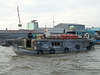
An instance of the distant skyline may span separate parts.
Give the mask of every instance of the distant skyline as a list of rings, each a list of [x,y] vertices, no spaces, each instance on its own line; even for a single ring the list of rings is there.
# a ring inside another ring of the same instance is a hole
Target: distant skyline
[[[5,30],[7,28],[8,30],[12,29],[11,30],[21,29],[18,26],[19,20],[18,22],[17,5],[19,6],[19,10],[21,22],[22,24],[22,28],[25,29],[27,28],[27,23],[31,21],[32,20],[38,20],[39,24],[39,27],[45,27],[45,25],[48,27],[53,27],[53,13],[54,15],[54,19],[55,23],[54,25],[56,25],[60,23],[73,23],[82,24],[86,26],[87,27],[100,27],[100,0],[0,0],[0,10],[1,8],[0,15],[0,30]]]

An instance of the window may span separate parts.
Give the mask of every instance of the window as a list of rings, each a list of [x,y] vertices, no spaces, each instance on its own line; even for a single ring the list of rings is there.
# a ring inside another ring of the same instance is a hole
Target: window
[[[60,42],[52,42],[52,46],[62,46],[62,43]]]

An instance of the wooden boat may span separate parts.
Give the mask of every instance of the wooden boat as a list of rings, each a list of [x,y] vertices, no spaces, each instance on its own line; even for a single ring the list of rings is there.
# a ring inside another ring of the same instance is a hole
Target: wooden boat
[[[12,47],[15,53],[19,55],[28,55],[43,54],[49,54],[62,53],[66,52],[67,53],[71,51],[82,51],[91,50],[92,46],[89,40],[87,39],[32,39],[30,42],[30,43],[25,39],[23,40],[22,41],[22,45],[18,45],[17,43],[13,44]]]

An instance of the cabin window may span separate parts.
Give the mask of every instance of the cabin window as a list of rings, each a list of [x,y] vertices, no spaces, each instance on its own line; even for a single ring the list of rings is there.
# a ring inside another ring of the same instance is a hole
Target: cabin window
[[[58,46],[60,46],[60,42],[58,42]]]
[[[55,46],[57,46],[57,43],[59,42],[55,42]]]
[[[62,46],[62,43],[60,42],[52,42],[52,46]]]
[[[52,42],[52,46],[54,46],[54,42]]]

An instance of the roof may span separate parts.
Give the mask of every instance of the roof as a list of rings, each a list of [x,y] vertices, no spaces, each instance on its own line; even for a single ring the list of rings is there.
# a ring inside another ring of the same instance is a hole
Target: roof
[[[66,23],[60,23],[57,25],[53,27],[56,28],[67,28],[67,26],[72,26],[70,25],[77,26],[84,26],[86,25],[78,24]]]

